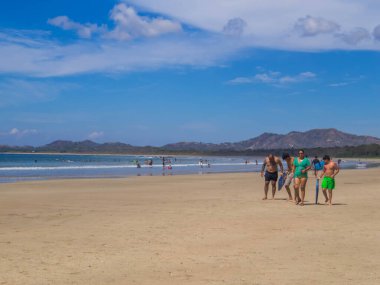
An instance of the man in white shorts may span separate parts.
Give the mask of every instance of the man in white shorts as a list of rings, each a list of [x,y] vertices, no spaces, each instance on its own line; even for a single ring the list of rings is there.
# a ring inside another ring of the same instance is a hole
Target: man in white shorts
[[[287,166],[286,175],[286,179],[284,185],[288,194],[288,201],[293,201],[293,199],[290,188],[290,185],[293,179],[294,174],[292,170],[293,170],[293,165],[294,157],[291,157],[288,153],[284,153],[282,156],[282,159],[286,161]]]

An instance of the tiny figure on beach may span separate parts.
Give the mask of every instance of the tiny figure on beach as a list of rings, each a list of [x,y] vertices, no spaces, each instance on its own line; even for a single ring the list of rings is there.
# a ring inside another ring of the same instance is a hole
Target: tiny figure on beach
[[[265,196],[264,196],[263,200],[267,200],[267,198],[269,187],[270,182],[272,186],[272,198],[273,200],[276,192],[276,183],[278,179],[278,166],[280,167],[281,171],[281,176],[283,173],[283,165],[279,157],[274,156],[273,154],[270,154],[264,159],[261,171],[261,177],[265,177],[264,192]],[[265,174],[264,176],[264,172],[265,170]]]
[[[136,164],[137,168],[141,168],[141,165],[139,161],[137,159]]]
[[[255,160],[256,167],[258,164],[258,160]]]
[[[303,206],[304,202],[306,186],[308,178],[308,172],[311,168],[310,160],[306,157],[303,149],[300,149],[298,153],[298,157],[294,159],[293,164],[294,183],[295,197],[295,204]],[[299,194],[299,190],[301,190],[301,197]]]
[[[293,171],[293,167],[294,157],[290,156],[289,153],[284,153],[282,156],[282,158],[286,163],[287,164],[286,177],[284,184],[286,190],[288,194],[288,201],[293,201],[292,192],[291,194],[290,186],[294,176]]]
[[[327,204],[328,203],[331,207],[332,203],[332,190],[335,189],[335,177],[339,172],[340,170],[338,164],[331,160],[330,156],[326,154],[323,158],[324,164],[325,162],[324,166],[323,171],[320,177],[321,180],[323,178],[322,184],[322,188],[323,194],[325,198],[325,204]],[[327,193],[328,190],[328,195]]]

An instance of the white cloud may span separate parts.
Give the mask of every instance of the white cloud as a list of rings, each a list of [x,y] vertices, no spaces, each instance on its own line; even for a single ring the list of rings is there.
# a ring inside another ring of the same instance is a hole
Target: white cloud
[[[123,2],[115,6],[112,10],[110,14],[110,18],[114,21],[115,27],[112,31],[108,32],[104,35],[105,37],[120,40],[129,40],[133,38],[140,37],[153,37],[165,34],[178,32],[182,30],[181,24],[177,22],[171,20],[160,18],[155,18],[151,19],[147,17],[142,17],[137,14],[134,8],[126,6]]]
[[[277,85],[294,83],[298,83],[313,79],[316,77],[316,74],[311,72],[303,72],[293,76],[289,75],[283,75],[279,72],[269,71],[271,72],[260,73],[250,77],[238,77],[227,82],[229,84],[237,84],[260,83]]]
[[[127,72],[135,70],[153,69],[163,67],[171,67],[181,65],[202,67],[219,64],[237,51],[243,45],[237,41],[229,41],[217,36],[195,36],[190,38],[184,35],[180,37],[170,38],[154,38],[146,39],[137,43],[131,42],[78,42],[73,44],[61,45],[54,42],[47,43],[43,42],[38,46],[26,46],[7,42],[3,42],[0,46],[0,73],[17,74],[25,74],[29,76],[41,77],[62,76],[94,72],[104,72],[108,73],[119,72]]]
[[[191,1],[183,0],[172,1],[158,0],[131,0],[127,3],[133,3],[146,10],[167,15],[182,22],[204,30],[217,33],[221,31],[229,19],[238,18],[244,19],[246,24],[243,35],[247,41],[247,46],[270,48],[288,50],[314,51],[338,49],[349,50],[380,50],[380,45],[372,42],[363,41],[356,45],[352,45],[336,38],[334,34],[339,26],[344,30],[351,30],[358,26],[371,31],[379,22],[380,1],[374,0],[353,1],[339,0],[321,0],[317,1],[289,0],[278,1],[274,0],[233,0],[195,0]],[[303,36],[294,35],[294,25],[300,17],[306,20],[303,27]],[[305,36],[314,34],[316,36]]]
[[[247,24],[246,23],[243,19],[239,18],[233,18],[232,20],[231,18],[223,28],[223,32],[227,35],[234,36],[240,36],[242,35]]]
[[[82,38],[91,38],[93,34],[102,32],[106,29],[105,28],[104,26],[99,26],[96,24],[87,23],[85,24],[81,24],[77,22],[73,21],[66,16],[59,16],[48,20],[48,23],[52,25],[63,29],[64,30],[72,30],[76,31],[78,35]]]
[[[18,74],[37,77],[63,76],[94,72],[109,73],[182,66],[204,67],[224,64],[229,58],[238,56],[242,49],[251,47],[301,51],[348,50],[373,50],[380,51],[380,41],[365,40],[366,36],[354,27],[360,27],[370,31],[379,24],[377,12],[380,8],[380,1],[367,0],[363,1],[324,0],[316,1],[287,0],[281,1],[238,0],[234,1],[225,0],[193,1],[132,0],[127,3],[137,3],[139,11],[150,12],[164,16],[152,17],[145,17],[138,14],[135,9],[122,2],[116,5],[110,13],[111,26],[88,23],[84,24],[73,21],[64,16],[51,19],[50,22],[63,28],[75,31],[82,37],[92,38],[97,35],[96,40],[79,40],[64,44],[50,38],[49,32],[0,31],[0,74]],[[294,23],[307,15],[318,15],[313,18],[328,19],[321,22],[330,21],[341,26],[343,31],[353,31],[337,37],[335,33],[326,32],[334,29],[334,24],[327,24],[325,28],[318,27],[307,31],[316,36],[300,36],[294,32]],[[372,34],[374,38],[380,39],[380,28],[376,28]],[[183,30],[182,24],[187,24],[199,29]],[[231,37],[226,34],[241,35],[238,37]],[[164,37],[158,37],[164,34],[171,34]]]
[[[377,25],[374,29],[372,35],[373,33],[373,37],[376,38],[374,39],[380,41],[380,25]]]
[[[309,16],[307,16],[303,18],[299,18],[294,26],[297,32],[299,32],[301,36],[315,36],[321,34],[326,34],[333,33],[337,32],[340,28],[340,26],[336,23],[332,21],[319,17],[314,17],[307,15]]]
[[[368,30],[365,29],[360,27],[358,27],[346,33],[337,34],[336,36],[341,39],[348,44],[352,45],[356,45],[363,41],[372,39],[371,38],[371,36]]]
[[[89,140],[90,139],[95,139],[100,138],[104,136],[104,132],[100,131],[95,131],[91,133],[88,135]]]
[[[8,132],[4,133],[0,133],[3,136],[23,137],[24,136],[37,134],[39,132],[35,129],[28,129],[20,130],[17,128],[13,128]]]
[[[109,39],[114,39],[122,41],[140,37],[153,37],[165,34],[178,32],[182,30],[181,24],[175,21],[161,18],[152,18],[139,16],[134,8],[128,6],[124,3],[119,3],[113,7],[110,13],[110,18],[114,23],[114,29],[108,29],[106,25],[101,25],[89,23],[83,24],[74,21],[65,16],[59,16],[48,20],[49,24],[59,27],[65,30],[75,30],[80,37],[90,39],[94,34],[99,34],[103,37]]]
[[[341,87],[346,86],[350,84],[349,82],[340,82],[336,83],[332,83],[327,86],[334,87]]]

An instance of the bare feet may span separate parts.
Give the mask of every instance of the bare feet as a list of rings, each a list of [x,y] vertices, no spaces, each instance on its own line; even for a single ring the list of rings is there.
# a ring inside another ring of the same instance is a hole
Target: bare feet
[[[263,197],[262,200],[267,200],[267,197]]]
[[[299,204],[300,206],[304,206],[304,202],[300,202]]]

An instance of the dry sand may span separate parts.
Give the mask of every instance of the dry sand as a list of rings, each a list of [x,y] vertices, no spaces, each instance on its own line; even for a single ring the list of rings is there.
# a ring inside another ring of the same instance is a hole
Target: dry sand
[[[27,182],[11,184],[0,184],[0,284],[232,284],[380,284],[380,169],[342,171],[337,178],[337,188],[334,192],[335,207],[313,205],[315,179],[310,179],[307,191],[308,205],[302,207],[286,202],[284,189],[279,192],[276,200],[261,201],[263,180],[256,174],[218,174],[199,176],[195,175],[163,177],[135,177],[123,179],[95,179]]]

